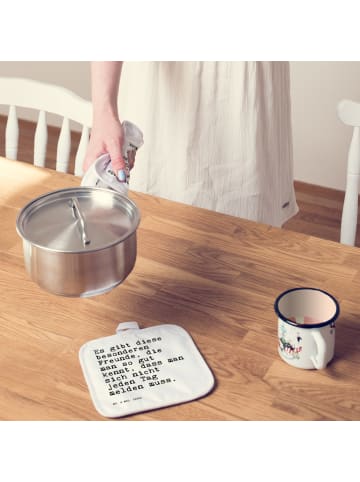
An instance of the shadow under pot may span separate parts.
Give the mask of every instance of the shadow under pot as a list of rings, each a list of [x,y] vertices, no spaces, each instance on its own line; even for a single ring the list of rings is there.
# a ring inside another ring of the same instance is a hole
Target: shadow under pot
[[[73,297],[90,297],[108,292],[124,281],[134,267],[137,252],[136,231],[140,221],[140,213],[135,203],[123,195],[111,190],[89,187],[63,189],[45,194],[33,200],[23,207],[18,216],[16,223],[17,231],[23,241],[23,252],[26,269],[32,279],[42,288],[54,294]]]

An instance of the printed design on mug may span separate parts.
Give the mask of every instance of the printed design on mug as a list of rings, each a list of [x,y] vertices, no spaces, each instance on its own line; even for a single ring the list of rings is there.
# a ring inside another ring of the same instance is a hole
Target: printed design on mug
[[[291,359],[300,359],[300,354],[302,350],[302,338],[298,332],[294,338],[288,338],[287,335],[286,328],[283,323],[280,328],[281,330],[281,335],[279,338],[279,346],[280,350],[286,358]]]
[[[330,334],[332,335],[334,333],[336,325],[336,323],[334,320],[330,325]]]

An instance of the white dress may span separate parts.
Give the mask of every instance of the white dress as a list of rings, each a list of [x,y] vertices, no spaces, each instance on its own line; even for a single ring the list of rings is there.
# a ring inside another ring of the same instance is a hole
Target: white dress
[[[288,62],[177,62],[124,62],[121,79],[119,97],[119,113],[121,120],[129,120],[138,125],[144,134],[144,144],[137,154],[135,166],[131,174],[130,189],[248,219],[273,225],[280,226],[298,211],[293,186],[293,167],[289,67]]]

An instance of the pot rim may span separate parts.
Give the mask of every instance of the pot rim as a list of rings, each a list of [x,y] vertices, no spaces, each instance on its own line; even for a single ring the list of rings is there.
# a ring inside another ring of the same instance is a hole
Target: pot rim
[[[135,234],[140,223],[141,217],[139,209],[135,202],[130,199],[126,196],[119,192],[112,190],[113,195],[124,199],[133,207],[136,214],[135,218],[134,227],[132,231],[117,240],[103,246],[92,249],[87,249],[86,251],[78,250],[67,251],[59,249],[51,248],[35,242],[29,239],[25,235],[21,225],[21,222],[24,215],[34,203],[40,201],[41,199],[53,194],[58,194],[64,192],[79,191],[77,190],[102,191],[109,192],[109,189],[87,186],[75,187],[65,188],[47,192],[33,199],[23,206],[17,216],[16,221],[16,228],[17,232],[23,241],[29,242],[32,246],[50,252],[65,254],[69,255],[76,254],[89,254],[113,247],[125,241]]]

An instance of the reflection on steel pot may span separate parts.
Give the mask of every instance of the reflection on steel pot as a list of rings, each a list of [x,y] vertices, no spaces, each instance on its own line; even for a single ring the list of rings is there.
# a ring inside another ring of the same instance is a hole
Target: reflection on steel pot
[[[32,279],[45,289],[57,295],[80,297],[88,297],[106,293],[126,279],[133,268],[136,260],[136,231],[140,221],[140,213],[135,203],[120,193],[110,190],[91,187],[81,187],[58,190],[41,196],[28,203],[19,213],[16,224],[18,233],[22,237],[25,266]]]

